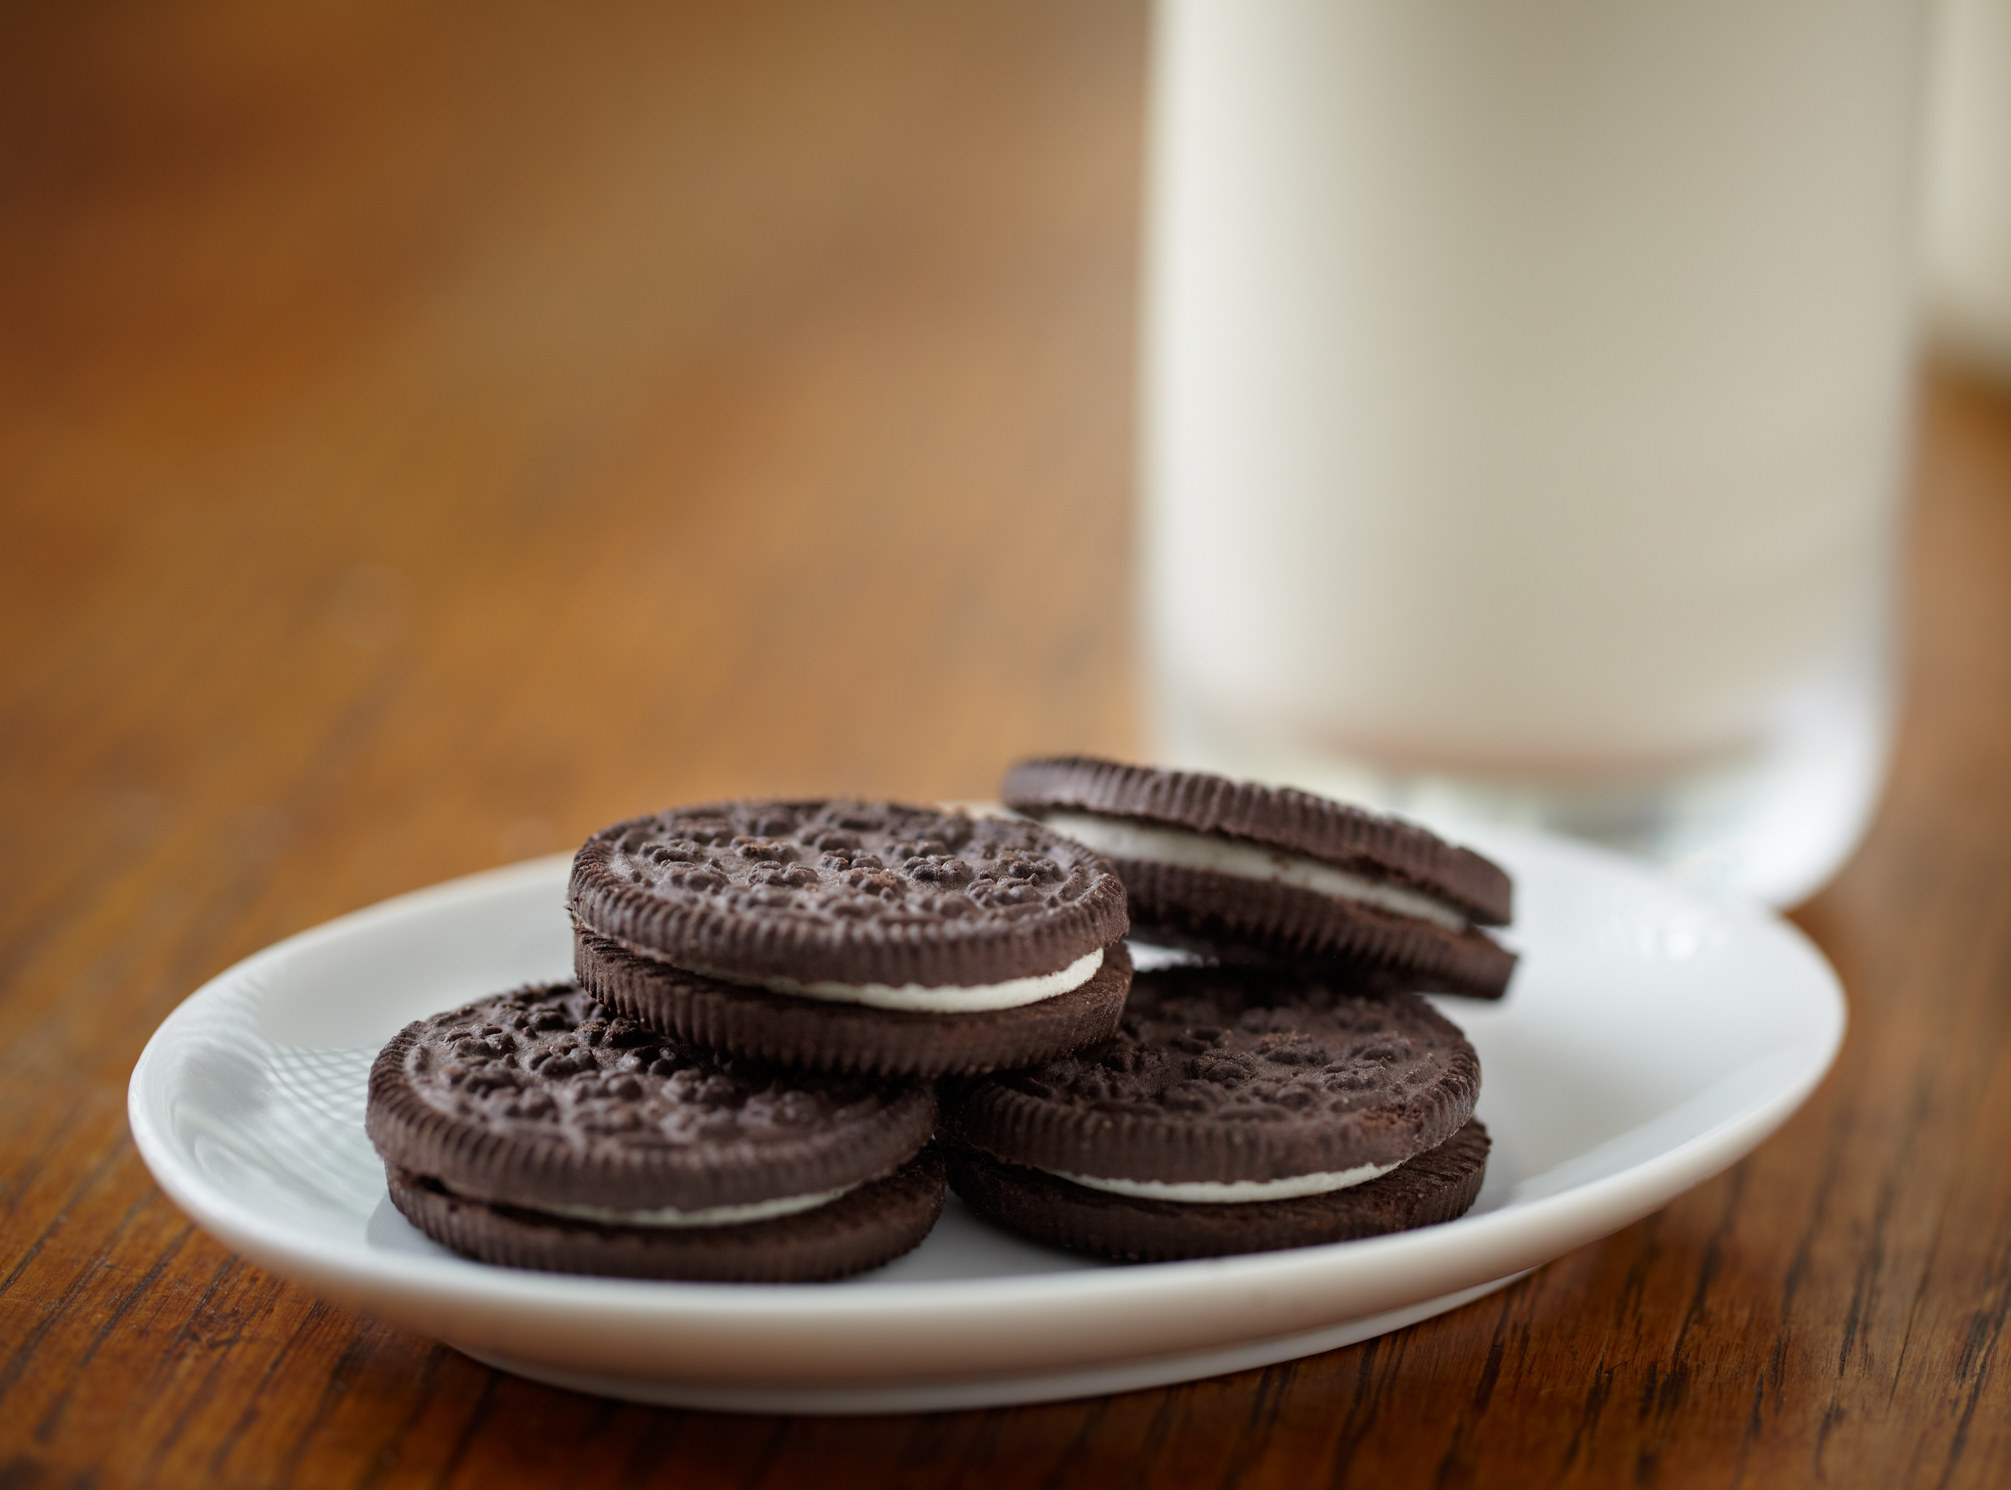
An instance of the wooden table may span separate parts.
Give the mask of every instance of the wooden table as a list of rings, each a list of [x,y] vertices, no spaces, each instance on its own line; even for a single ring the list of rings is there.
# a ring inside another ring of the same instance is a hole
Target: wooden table
[[[859,0],[825,5],[14,7],[0,29],[0,812],[7,878],[0,916],[0,1485],[941,1485],[2004,1484],[2011,1461],[2011,400],[1944,378],[1928,390],[1917,489],[1911,686],[1892,794],[1863,852],[1799,918],[1839,966],[1854,1019],[1839,1067],[1807,1108],[1753,1158],[1646,1221],[1470,1308],[1385,1339],[1263,1372],[1084,1403],[903,1420],[781,1420],[647,1410],[535,1387],[275,1281],[197,1232],[151,1185],[125,1134],[123,1085],[147,1033],[202,979],[272,939],[399,890],[571,843],[620,813],[714,793],[838,790],[974,797],[1027,749],[1134,750],[1127,621],[1130,386],[1144,17],[1136,2]]]

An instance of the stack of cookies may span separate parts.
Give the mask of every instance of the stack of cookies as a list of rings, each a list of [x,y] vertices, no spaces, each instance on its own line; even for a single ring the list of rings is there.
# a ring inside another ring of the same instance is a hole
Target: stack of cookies
[[[1126,885],[1135,937],[1201,955],[1201,961],[1137,975],[1116,1037],[1067,1057],[954,1085],[944,1104],[952,1185],[973,1208],[1011,1228],[1068,1248],[1132,1260],[1206,1256],[1351,1239],[1449,1220],[1471,1207],[1483,1178],[1489,1138],[1473,1114],[1481,1077],[1478,1056],[1460,1031],[1417,995],[1421,989],[1497,999],[1505,992],[1515,959],[1482,929],[1509,920],[1511,885],[1501,869],[1416,827],[1293,790],[1071,757],[1023,763],[1008,774],[1001,793],[1009,807],[1102,853]]]
[[[739,1281],[812,1281],[876,1267],[920,1243],[944,1203],[944,1162],[932,1139],[938,1078],[1041,1063],[1108,1039],[1117,1031],[1131,977],[1124,887],[1102,856],[1033,822],[854,800],[707,804],[620,823],[592,837],[576,856],[569,892],[577,983],[519,991],[413,1024],[383,1049],[371,1074],[366,1126],[389,1170],[393,1203],[424,1232],[459,1252],[494,1263],[555,1270]]]
[[[1017,767],[1006,783],[1014,818],[850,800],[718,802],[619,823],[592,837],[575,858],[569,893],[577,981],[507,993],[409,1026],[381,1052],[371,1073],[366,1125],[389,1171],[393,1203],[424,1232],[460,1253],[499,1264],[563,1271],[741,1281],[831,1279],[891,1261],[927,1235],[950,1184],[983,1215],[1054,1244],[1125,1259],[1192,1256],[1333,1241],[1452,1218],[1473,1202],[1488,1142],[1471,1115],[1480,1072],[1471,1047],[1411,987],[1499,994],[1513,962],[1477,926],[1507,919],[1508,883],[1490,864],[1411,829],[1306,796],[1100,762],[1048,760]],[[1134,921],[1153,941],[1193,948],[1208,960],[1134,979],[1124,937]]]

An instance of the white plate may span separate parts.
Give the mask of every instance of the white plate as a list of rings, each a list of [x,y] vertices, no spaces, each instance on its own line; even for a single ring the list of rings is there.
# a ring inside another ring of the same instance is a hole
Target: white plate
[[[375,1049],[407,1021],[513,985],[567,974],[566,859],[543,859],[445,884],[334,921],[269,948],[212,980],[175,1011],[146,1047],[130,1084],[129,1117],[139,1152],[164,1190],[202,1226],[264,1267],[513,1371],[576,1388],[642,1400],[735,1410],[847,1412],[909,1411],[1034,1401],[1130,1389],[1257,1366],[1347,1344],[1449,1309],[1647,1213],[1743,1156],[1800,1105],[1830,1064],[1845,1028],[1842,996],[1829,966],[1793,928],[1759,908],[1700,898],[1614,856],[1558,840],[1513,836],[1483,843],[1516,874],[1521,968],[1505,1002],[1444,1001],[1479,1049],[1486,1078],[1479,1108],[1495,1139],[1486,1186],[1472,1213],[1452,1223],[1396,1236],[1225,1259],[1125,1267],[1101,1265],[1013,1239],[952,1205],[922,1249],[876,1273],[835,1285],[782,1286],[621,1281],[534,1273],[466,1262],[424,1239],[394,1211],[362,1124],[366,1072]]]

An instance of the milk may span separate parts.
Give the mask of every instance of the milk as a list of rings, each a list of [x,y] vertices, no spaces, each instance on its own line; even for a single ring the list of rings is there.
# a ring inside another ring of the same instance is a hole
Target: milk
[[[1755,758],[1840,691],[1879,728],[1896,496],[1907,425],[1911,317],[1909,233],[1921,4],[1892,0],[1161,0],[1155,42],[1142,417],[1144,623],[1162,745],[1200,764],[1306,777],[1317,765],[1506,785],[1563,782],[1611,793]]]
[[[1937,338],[1946,349],[2011,386],[2011,0],[1942,0],[1933,58],[1927,181],[1925,253],[1931,320]]]

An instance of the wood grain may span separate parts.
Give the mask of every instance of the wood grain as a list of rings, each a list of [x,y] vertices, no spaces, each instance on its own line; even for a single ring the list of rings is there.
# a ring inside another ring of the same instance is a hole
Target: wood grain
[[[1999,1485],[2011,1462],[2011,400],[1945,377],[1928,390],[1917,481],[1911,686],[1893,791],[1864,851],[1801,917],[1851,989],[1854,1027],[1835,1076],[1754,1158],[1642,1223],[1454,1316],[1310,1361],[1168,1390],[1021,1410],[892,1420],[760,1419],[656,1411],[537,1388],[270,1279],[195,1231],[152,1187],[125,1137],[122,1087],[146,1034],[200,980],[272,939],[392,892],[570,843],[623,812],[705,794],[842,788],[928,797],[980,795],[1027,749],[1133,747],[1127,567],[1133,267],[1145,15],[1135,3],[402,5],[12,7],[0,21],[0,986],[0,1486],[225,1485],[1498,1485]]]

